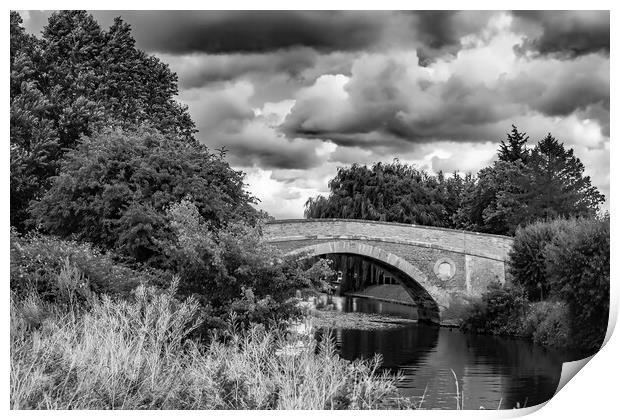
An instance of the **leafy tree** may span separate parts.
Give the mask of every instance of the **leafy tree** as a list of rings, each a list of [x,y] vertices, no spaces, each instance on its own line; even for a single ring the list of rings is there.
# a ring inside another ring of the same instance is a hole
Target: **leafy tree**
[[[105,82],[102,68],[103,47],[105,42],[103,31],[91,15],[84,11],[71,10],[52,14],[43,30],[41,44],[43,62],[39,72],[44,73],[35,75],[40,79],[41,89],[48,95],[53,105],[54,118],[61,148],[73,147],[82,134],[91,134],[97,127],[101,127],[104,121],[105,105],[94,93]]]
[[[521,213],[523,209],[523,203],[518,199],[523,192],[521,185],[521,177],[525,168],[521,161],[511,162],[497,161],[492,165],[480,170],[476,180],[472,179],[463,193],[461,204],[456,217],[458,227],[469,230],[499,234],[513,234],[516,228],[521,221]]]
[[[84,11],[58,11],[51,15],[47,26],[43,29],[41,44],[43,51],[45,78],[48,92],[55,92],[53,99],[59,111],[58,127],[62,145],[69,148],[84,134],[89,135],[95,130],[109,125],[124,127],[147,122],[162,132],[178,134],[190,140],[195,128],[186,110],[173,99],[178,92],[177,76],[169,70],[167,65],[137,49],[128,24],[117,18],[107,32],[102,29],[91,15]]]
[[[59,152],[58,138],[52,121],[49,117],[51,104],[48,100],[38,89],[34,82],[22,82],[19,93],[10,103],[10,134],[11,138],[10,167],[10,191],[11,225],[23,230],[23,222],[28,218],[27,207],[31,200],[40,198],[41,191],[49,187],[49,180],[56,170],[56,165],[53,159]]]
[[[529,153],[525,146],[529,137],[524,133],[519,132],[516,126],[512,124],[512,130],[507,135],[506,141],[502,140],[498,151],[498,160],[491,165],[478,171],[477,179],[471,179],[461,198],[461,207],[457,210],[456,221],[457,226],[464,229],[499,234],[514,234],[516,228],[522,222],[521,217],[524,207],[521,197],[525,193],[523,178],[526,169]]]
[[[25,29],[22,25],[23,21],[19,13],[12,11],[10,13],[10,66],[11,72],[10,83],[10,96],[12,100],[18,93],[22,82],[33,79],[33,74],[36,69],[36,58],[38,58],[38,40],[33,36],[26,33]]]
[[[460,207],[457,213],[457,226],[467,229],[491,233],[512,235],[518,227],[540,220],[548,220],[560,217],[591,217],[597,213],[600,204],[604,201],[604,196],[592,185],[589,177],[584,175],[584,166],[574,154],[572,149],[566,150],[563,145],[549,134],[537,144],[531,153],[513,161],[509,157],[511,152],[519,149],[520,140],[514,140],[515,147],[507,147],[505,156],[488,167],[481,169],[476,180],[465,188]],[[524,134],[520,133],[513,126],[513,134],[508,136],[524,138]],[[519,153],[512,153],[514,158]]]
[[[47,186],[46,181],[49,176],[53,175],[56,169],[52,158],[58,153],[58,140],[51,113],[52,103],[41,91],[36,80],[37,69],[41,60],[39,44],[36,38],[27,34],[22,26],[22,20],[18,12],[11,12],[10,17],[10,125],[10,151],[11,225],[23,229],[23,222],[28,216],[26,209],[30,200],[38,197],[41,190]]]
[[[593,219],[585,220],[581,218],[574,228],[559,233],[545,250],[545,255],[547,262],[547,274],[552,288],[569,306],[571,331],[570,340],[574,346],[591,354],[601,348],[608,326],[610,295],[610,219],[597,220]]]
[[[458,172],[454,172],[451,177],[446,178],[441,170],[437,176],[440,187],[440,198],[445,208],[444,219],[444,225],[447,227],[456,227],[456,221],[457,215],[461,202],[461,198],[464,194],[467,183],[471,176],[462,177]]]
[[[250,206],[255,200],[244,190],[243,173],[231,169],[221,156],[212,154],[203,145],[189,144],[180,138],[162,134],[151,128],[143,128],[137,131],[109,130],[92,137],[84,137],[77,149],[68,152],[63,160],[60,175],[52,177],[52,186],[42,198],[30,207],[35,221],[43,230],[64,237],[72,236],[109,249],[114,249],[139,261],[165,261],[165,247],[162,243],[171,235],[166,211],[167,207],[191,194],[200,214],[215,229],[237,220],[255,223],[259,214]]]
[[[547,258],[546,249],[561,233],[576,230],[578,223],[575,219],[571,220],[558,219],[553,221],[533,223],[517,229],[512,247],[509,256],[509,271],[515,283],[524,287],[529,299],[533,301],[549,298],[554,291],[547,273]]]
[[[443,174],[433,176],[412,166],[396,161],[390,164],[376,163],[371,167],[355,164],[348,168],[340,168],[335,178],[330,181],[329,185],[331,192],[327,198],[321,196],[309,199],[306,205],[305,216],[313,218],[350,218],[408,223],[436,226],[451,226],[454,209],[457,202],[456,197],[462,188],[462,179],[458,177],[446,180]]]
[[[145,124],[194,144],[195,127],[186,108],[175,101],[174,97],[178,92],[176,75],[170,71],[167,65],[135,48],[129,25],[117,18],[109,31],[104,31],[90,14],[84,11],[60,11],[52,14],[39,39],[25,33],[19,13],[11,12],[10,70],[11,106],[11,224],[22,230],[26,229],[27,208],[30,201],[39,199],[49,186],[49,177],[58,174],[60,162],[65,152],[76,147],[82,135],[89,136],[105,128],[116,127],[127,129]]]

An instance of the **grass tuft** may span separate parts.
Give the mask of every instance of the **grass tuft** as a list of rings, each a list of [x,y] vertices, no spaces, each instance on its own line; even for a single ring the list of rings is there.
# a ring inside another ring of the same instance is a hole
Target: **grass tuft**
[[[176,282],[165,293],[145,286],[136,287],[131,300],[92,298],[88,307],[65,309],[42,301],[34,292],[21,300],[13,295],[11,299],[11,339],[10,404],[12,409],[340,409],[413,408],[409,400],[399,397],[395,384],[399,378],[377,373],[381,360],[347,362],[338,356],[332,340],[315,341],[312,335],[285,334],[277,331],[266,331],[262,325],[256,325],[245,331],[238,329],[233,315],[228,333],[214,336],[210,343],[204,345],[188,339],[188,335],[200,324],[197,301],[190,299],[181,302],[174,298]],[[63,269],[61,283],[69,293],[79,288],[81,277],[68,266]]]

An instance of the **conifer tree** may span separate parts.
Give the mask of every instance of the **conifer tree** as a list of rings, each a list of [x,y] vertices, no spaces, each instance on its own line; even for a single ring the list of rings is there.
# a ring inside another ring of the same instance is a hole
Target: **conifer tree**
[[[591,183],[590,176],[584,176],[584,165],[574,154],[573,148],[566,150],[563,144],[556,139],[549,133],[544,139],[540,140],[532,152],[527,165],[528,173],[524,179],[526,183],[525,188],[527,194],[523,197],[527,208],[527,217],[529,221],[559,217],[575,216],[579,217],[596,215],[600,204],[604,202],[604,196]]]
[[[524,131],[521,134],[513,123],[511,132],[507,134],[507,140],[505,141],[501,140],[498,152],[498,158],[500,161],[513,162],[520,160],[525,163],[527,160],[529,153],[525,146],[529,138]]]

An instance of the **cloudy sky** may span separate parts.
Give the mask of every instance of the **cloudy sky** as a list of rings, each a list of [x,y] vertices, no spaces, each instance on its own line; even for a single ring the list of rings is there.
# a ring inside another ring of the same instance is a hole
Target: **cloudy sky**
[[[474,172],[494,160],[498,143],[514,123],[535,142],[549,132],[572,148],[584,164],[595,185],[609,198],[610,25],[608,12],[487,12],[471,11],[345,12],[95,11],[95,18],[107,29],[116,15],[131,23],[138,46],[165,61],[179,75],[180,101],[187,104],[200,132],[197,137],[212,148],[227,147],[230,164],[246,172],[249,188],[261,201],[261,207],[278,218],[301,217],[306,198],[328,192],[327,183],[341,166],[399,159],[433,172],[446,171]],[[21,12],[28,30],[39,33],[51,12]]]

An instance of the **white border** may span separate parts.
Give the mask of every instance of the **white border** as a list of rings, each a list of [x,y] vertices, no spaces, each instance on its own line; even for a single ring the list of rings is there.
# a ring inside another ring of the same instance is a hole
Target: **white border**
[[[611,74],[620,74],[613,70],[618,44],[618,7],[614,7],[618,2],[595,0],[586,2],[573,0],[558,2],[526,0],[498,2],[486,1],[445,1],[419,2],[386,0],[379,2],[342,1],[338,2],[321,0],[288,2],[280,1],[267,1],[255,2],[232,0],[224,2],[213,2],[178,0],[173,2],[113,0],[102,2],[66,1],[24,1],[8,1],[10,9],[135,9],[256,9],[260,8],[271,9],[357,9],[374,10],[378,8],[390,10],[407,9],[462,9],[466,6],[470,9],[517,9],[611,9],[611,32],[612,44]],[[616,417],[620,371],[616,355],[620,354],[620,344],[617,334],[611,338],[600,352],[543,408],[534,412],[529,418],[534,419],[552,418],[601,419]],[[239,417],[270,418],[298,417],[311,419],[317,416],[340,419],[344,417],[373,418],[379,415],[401,418],[442,418],[477,419],[521,416],[534,409],[508,411],[450,411],[362,412],[297,412],[293,413],[279,412],[117,412],[89,412],[87,416],[95,418],[113,416],[150,419],[157,417],[169,419],[181,415],[187,418],[217,417],[223,419],[235,419]],[[2,47],[5,61],[3,90],[4,142],[2,149],[4,173],[0,181],[5,204],[1,208],[5,235],[1,247],[1,254],[4,283],[3,294],[4,302],[2,319],[5,363],[4,388],[5,410],[9,408],[9,359],[8,336],[9,311],[8,304],[9,254],[8,228],[9,224],[9,171],[8,76],[8,43],[6,37]],[[35,417],[76,418],[84,416],[83,412],[8,412],[13,417]],[[612,298],[610,327],[615,326],[618,310],[618,266],[612,261]],[[612,255],[616,254],[615,237],[617,221],[612,218]],[[611,138],[617,131],[612,102],[611,123]],[[8,34],[8,9],[2,22],[4,35]],[[618,184],[613,182],[610,187],[610,196],[616,197]],[[617,85],[613,77],[611,83],[612,96],[617,98]],[[611,162],[617,161],[616,147],[611,147]],[[611,179],[619,172],[611,164]],[[610,199],[610,213],[614,209]]]

